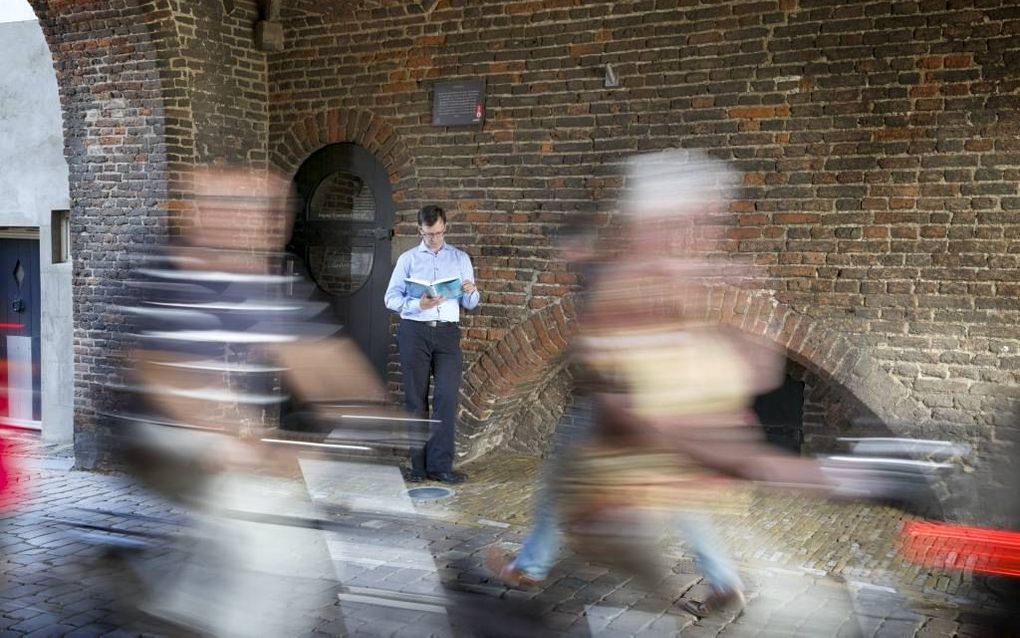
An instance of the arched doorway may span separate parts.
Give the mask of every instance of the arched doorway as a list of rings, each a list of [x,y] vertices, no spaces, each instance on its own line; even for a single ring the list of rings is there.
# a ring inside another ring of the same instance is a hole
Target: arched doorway
[[[393,234],[394,204],[388,175],[380,161],[364,148],[348,142],[325,146],[306,159],[294,178],[304,204],[295,224],[291,247],[303,259],[313,280],[330,299],[336,317],[344,325],[344,332],[356,341],[375,366],[381,377],[385,377],[389,332],[389,319],[383,300],[391,271],[391,242]]]

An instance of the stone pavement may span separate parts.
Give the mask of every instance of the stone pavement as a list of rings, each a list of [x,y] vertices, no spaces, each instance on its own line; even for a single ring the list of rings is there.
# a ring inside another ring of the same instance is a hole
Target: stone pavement
[[[524,457],[508,457],[467,468],[472,479],[447,500],[414,504],[407,498],[396,468],[306,458],[286,484],[305,493],[321,516],[353,524],[321,532],[340,585],[328,593],[329,602],[309,613],[309,635],[420,636],[474,635],[723,636],[989,636],[987,613],[964,577],[922,568],[898,561],[893,543],[901,515],[890,508],[833,503],[788,494],[756,494],[749,512],[720,526],[749,583],[749,602],[742,614],[727,613],[698,622],[678,607],[683,598],[698,599],[708,594],[692,561],[674,539],[661,546],[673,570],[656,586],[647,590],[602,565],[566,556],[542,588],[512,591],[491,580],[482,566],[486,547],[493,543],[517,548],[526,529],[530,487],[537,460]],[[137,614],[129,602],[146,584],[129,560],[110,560],[107,531],[80,527],[82,523],[120,529],[121,556],[130,554],[130,544],[144,538],[133,534],[176,534],[184,514],[119,475],[75,472],[66,458],[31,453],[25,460],[31,475],[30,491],[19,510],[3,527],[3,575],[7,584],[0,596],[0,635],[75,636],[180,635],[180,629]],[[169,542],[145,553],[146,561],[177,561]],[[347,519],[336,507],[347,505],[363,513]]]

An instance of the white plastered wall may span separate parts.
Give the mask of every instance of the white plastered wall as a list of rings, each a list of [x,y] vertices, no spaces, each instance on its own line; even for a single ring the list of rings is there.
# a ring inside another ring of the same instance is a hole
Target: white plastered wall
[[[68,171],[64,156],[63,127],[56,76],[51,55],[41,29],[24,0],[1,0],[5,10],[0,11],[0,120],[0,227],[14,227],[38,230],[40,253],[41,325],[41,377],[42,429],[44,441],[69,444],[73,436],[73,381],[72,262],[53,263],[51,252],[51,211],[70,209]]]

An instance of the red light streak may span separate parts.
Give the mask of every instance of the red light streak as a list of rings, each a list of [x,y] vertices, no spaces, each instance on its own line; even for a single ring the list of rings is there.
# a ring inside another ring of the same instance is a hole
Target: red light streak
[[[927,565],[955,569],[964,569],[982,573],[1012,576],[1020,576],[1020,532],[919,521],[905,523],[902,534],[903,553],[909,560]]]

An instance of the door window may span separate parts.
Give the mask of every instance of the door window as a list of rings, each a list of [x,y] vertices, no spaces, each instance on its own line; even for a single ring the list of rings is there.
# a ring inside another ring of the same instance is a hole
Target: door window
[[[343,295],[353,294],[367,282],[371,274],[375,253],[376,202],[371,188],[361,177],[345,171],[337,171],[323,180],[313,193],[308,209],[307,250],[310,271],[317,284],[329,293]]]

